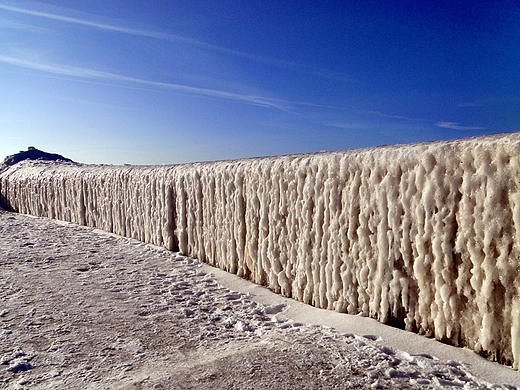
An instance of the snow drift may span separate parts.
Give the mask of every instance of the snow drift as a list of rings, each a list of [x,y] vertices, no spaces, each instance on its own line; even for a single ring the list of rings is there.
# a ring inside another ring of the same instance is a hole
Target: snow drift
[[[244,277],[280,293],[318,307],[367,316],[457,345],[469,347],[493,360],[520,367],[520,133],[452,141],[314,154],[168,166],[100,166],[45,162],[20,162],[0,174],[0,205],[9,210],[68,221],[101,229],[180,252]]]

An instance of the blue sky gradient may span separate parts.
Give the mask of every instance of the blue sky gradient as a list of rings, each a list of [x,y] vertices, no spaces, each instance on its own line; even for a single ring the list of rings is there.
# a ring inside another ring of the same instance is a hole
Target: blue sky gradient
[[[520,130],[520,3],[515,1],[429,2],[407,1],[308,1],[296,3],[292,1],[145,1],[125,2],[106,0],[33,2],[0,0],[0,158],[32,146],[82,162],[118,164],[164,164],[356,148],[369,146],[446,139]]]

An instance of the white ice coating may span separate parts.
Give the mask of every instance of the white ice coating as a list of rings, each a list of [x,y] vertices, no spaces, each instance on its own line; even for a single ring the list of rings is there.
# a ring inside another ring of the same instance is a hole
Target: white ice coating
[[[315,306],[353,314],[359,313],[460,346],[466,346],[492,359],[518,368],[520,364],[520,133],[452,141],[314,154],[168,166],[104,166],[45,163],[20,163],[0,174],[1,205],[18,212],[64,220],[98,228],[181,252],[268,287],[277,292]]]

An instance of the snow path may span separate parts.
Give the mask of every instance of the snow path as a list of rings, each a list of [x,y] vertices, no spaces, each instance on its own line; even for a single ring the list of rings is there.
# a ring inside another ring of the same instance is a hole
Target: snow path
[[[335,323],[338,313],[317,310],[321,318],[315,318],[316,309],[273,294],[262,288],[189,258],[135,241],[71,224],[0,211],[0,387],[8,389],[267,389],[367,388],[412,389],[505,389],[513,386],[488,384],[484,380],[513,385],[520,383],[520,373],[476,357],[483,366],[493,367],[494,375],[473,376],[475,366],[456,359],[436,358],[423,346],[440,344],[416,335],[385,327],[370,319],[343,315],[346,324]],[[409,353],[398,349],[389,337],[405,334],[418,342],[418,348]],[[334,324],[338,330],[306,323]],[[377,329],[385,329],[382,343]],[[445,346],[451,352],[458,349]]]

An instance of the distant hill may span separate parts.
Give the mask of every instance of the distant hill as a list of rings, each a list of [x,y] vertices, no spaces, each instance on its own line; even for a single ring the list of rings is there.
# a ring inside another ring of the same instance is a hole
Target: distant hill
[[[42,151],[30,146],[27,151],[21,151],[18,153],[13,155],[7,156],[3,162],[3,166],[11,166],[21,161],[26,160],[37,160],[52,161],[75,162],[71,160],[58,154],[49,153]]]

